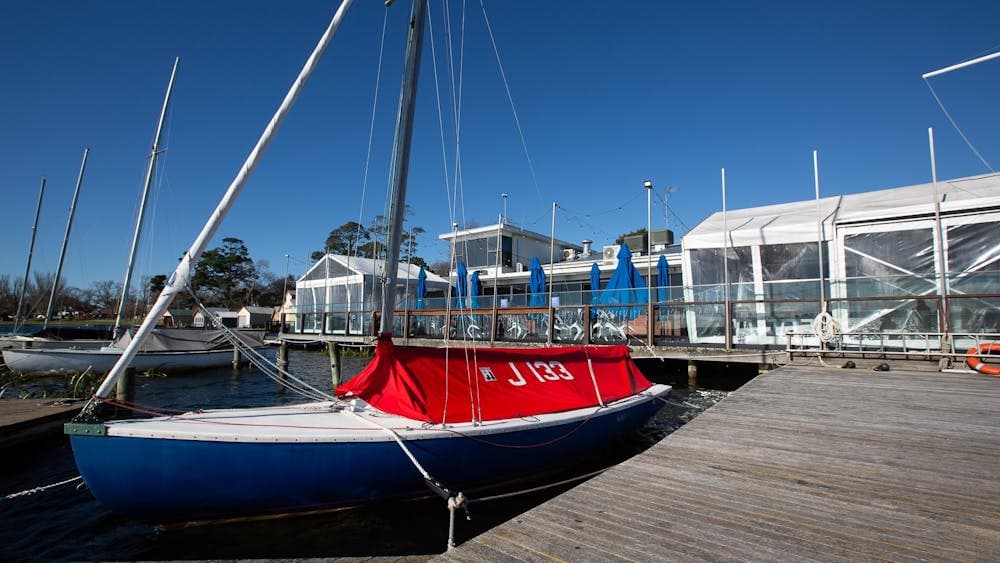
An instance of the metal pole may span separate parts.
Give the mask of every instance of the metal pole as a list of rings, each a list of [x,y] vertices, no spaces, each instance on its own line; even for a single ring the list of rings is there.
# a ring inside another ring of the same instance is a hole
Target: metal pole
[[[553,304],[552,295],[553,297],[554,275],[554,246],[555,222],[557,203],[553,202],[552,207],[550,241],[550,258],[548,302],[548,319],[547,344],[551,344],[553,340],[554,324],[555,324]]]
[[[724,286],[725,294],[724,300],[725,306],[724,319],[724,331],[725,347],[727,350],[731,348],[732,334],[732,322],[730,318],[730,284],[728,270],[728,253],[729,239],[726,200],[726,179],[725,168],[721,169],[723,221],[724,227],[723,232],[724,244],[723,251]]]
[[[814,175],[815,192],[817,219],[817,239],[818,245],[820,296],[820,314],[827,311],[825,296],[824,261],[824,232],[820,205],[818,165],[818,151],[814,149],[813,153]]]
[[[449,285],[445,297],[445,323],[442,328],[443,334],[443,339],[446,341],[450,340],[452,301],[453,291],[457,283],[456,256],[457,246],[457,232],[458,222],[452,222],[452,232],[449,262],[449,268],[455,275],[455,281],[453,284],[449,276]],[[457,325],[456,326],[456,337],[458,336]]]
[[[79,194],[82,184],[83,177],[89,152],[89,148],[85,148],[72,201],[63,243],[57,268],[43,325],[43,329],[47,327],[52,315],[56,293],[59,286],[62,269],[70,235]]]
[[[140,241],[145,212],[148,201],[157,159],[161,150],[160,145],[162,137],[164,121],[167,113],[179,59],[176,57],[168,83],[150,155],[137,217],[137,221],[131,245],[128,262],[122,287],[122,292],[116,317],[113,336],[116,340],[121,334],[121,327],[125,311],[134,269],[135,259]]]
[[[943,231],[940,213],[940,200],[937,185],[935,146],[933,132],[933,128],[928,128],[928,133],[932,178],[932,191],[934,207],[935,229],[935,246],[936,262],[938,273],[938,289],[942,300],[943,332],[950,332],[950,310],[948,299],[948,282],[946,274],[946,263],[944,258],[943,239]]]
[[[651,204],[652,184],[651,180],[646,180],[643,184],[647,192],[647,249],[646,247],[647,255],[647,341],[652,343],[653,327],[653,312],[654,308],[653,304],[652,275],[652,258],[651,229]]]
[[[926,79],[969,66],[1000,57],[1000,50],[998,52],[960,63],[934,71],[923,74],[922,78]]]
[[[384,279],[381,322],[379,331],[380,335],[392,336],[392,316],[395,305],[395,279],[397,275],[401,241],[401,231],[404,217],[408,171],[415,107],[416,92],[419,74],[420,58],[425,17],[425,0],[415,0],[412,11],[409,35],[406,52],[406,70],[402,81],[394,146],[395,148],[392,166],[392,202],[390,208],[391,221],[388,232],[388,244],[386,256],[386,271]]]
[[[496,337],[498,322],[497,316],[498,310],[498,282],[499,278],[502,248],[502,235],[505,216],[501,215],[497,227],[497,244],[495,260],[492,312],[491,323],[492,330],[490,338],[491,342],[495,341]],[[505,211],[506,213],[506,193],[504,193]]]
[[[286,252],[284,255],[286,259],[286,269],[283,284],[283,291],[281,301],[281,309],[279,333],[283,333],[285,324],[285,305],[287,301],[287,285],[289,274],[289,267],[290,255]]]
[[[31,266],[34,245],[35,245],[37,230],[46,183],[46,179],[42,177],[35,217],[33,224],[26,269],[19,294],[17,309],[14,322],[14,331],[16,331],[21,321],[23,302]]]

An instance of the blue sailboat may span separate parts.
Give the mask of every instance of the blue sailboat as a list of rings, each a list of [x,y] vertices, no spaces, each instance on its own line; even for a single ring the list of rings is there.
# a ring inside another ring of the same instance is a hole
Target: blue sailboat
[[[396,346],[391,338],[395,293],[386,290],[375,357],[364,371],[328,395],[295,379],[296,386],[313,402],[265,409],[224,409],[118,420],[102,417],[102,406],[118,404],[112,397],[114,386],[157,319],[189,279],[192,265],[204,250],[351,4],[345,0],[283,103],[209,221],[186,254],[130,344],[80,416],[67,426],[79,472],[97,499],[121,515],[156,524],[220,521],[342,509],[381,501],[441,495],[455,508],[470,494],[540,478],[607,447],[608,442],[633,432],[654,414],[670,387],[649,383],[636,368],[625,346],[547,348],[478,348],[472,355],[449,353],[446,349]],[[387,271],[395,271],[399,256],[409,146],[426,0],[415,0],[411,13],[405,74],[397,123],[390,233],[395,233],[387,248]]]

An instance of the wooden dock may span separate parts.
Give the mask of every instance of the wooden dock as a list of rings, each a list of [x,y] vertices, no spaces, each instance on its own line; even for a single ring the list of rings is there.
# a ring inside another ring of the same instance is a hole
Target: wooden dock
[[[27,445],[33,441],[62,435],[64,423],[70,420],[85,404],[86,400],[27,400],[5,399],[0,401],[0,451]]]
[[[882,372],[816,367],[786,367],[761,375],[647,451],[617,467],[439,556],[445,561],[734,560],[1000,560],[1000,379],[977,375],[899,371]]]

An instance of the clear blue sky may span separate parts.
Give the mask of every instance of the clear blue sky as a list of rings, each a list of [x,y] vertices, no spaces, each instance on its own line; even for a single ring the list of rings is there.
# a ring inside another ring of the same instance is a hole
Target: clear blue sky
[[[464,203],[459,222],[494,223],[501,209],[501,192],[509,193],[509,217],[518,224],[547,234],[551,202],[559,202],[556,237],[574,242],[589,237],[599,246],[646,223],[645,178],[659,190],[672,185],[670,226],[681,234],[721,207],[719,169],[726,167],[730,209],[812,198],[812,149],[819,149],[822,195],[842,194],[930,181],[926,128],[935,127],[940,179],[988,172],[952,129],[921,78],[922,73],[994,51],[1000,46],[1000,3],[995,1],[699,2],[607,2],[581,1],[486,1],[486,5],[534,170],[532,178],[477,2],[469,1],[466,15],[461,140]],[[92,148],[64,273],[74,287],[122,278],[144,167],[172,60],[181,58],[158,189],[136,275],[169,273],[221,196],[328,22],[338,2],[184,1],[22,2],[6,4],[0,26],[0,174],[5,214],[0,226],[0,274],[22,275],[40,178],[49,178],[33,269],[54,272],[82,149]],[[227,235],[243,239],[253,256],[281,276],[287,252],[295,275],[333,227],[358,218],[384,8],[378,0],[357,0],[310,84],[212,245]],[[447,250],[435,236],[450,229],[430,44],[425,47],[410,180],[411,224],[426,228],[420,252],[429,262],[446,258]],[[960,126],[994,167],[1000,166],[1000,59],[931,80]],[[408,2],[401,0],[391,9],[363,222],[382,212]],[[434,0],[431,9],[441,91],[447,90],[443,8]],[[453,176],[454,120],[444,116],[449,172]],[[451,23],[457,50],[462,3],[452,0]],[[656,205],[653,228],[663,225],[663,208]]]

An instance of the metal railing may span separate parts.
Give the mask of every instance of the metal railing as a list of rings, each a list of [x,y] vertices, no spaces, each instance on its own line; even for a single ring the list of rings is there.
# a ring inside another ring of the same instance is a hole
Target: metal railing
[[[840,324],[839,341],[835,348],[819,342],[810,324],[820,311],[819,298],[762,299],[744,292],[745,299],[724,300],[724,295],[706,288],[673,287],[653,289],[652,295],[669,298],[651,303],[605,305],[592,303],[591,291],[554,293],[550,306],[529,307],[530,294],[498,295],[495,307],[492,295],[478,296],[478,308],[470,308],[466,300],[461,308],[448,308],[443,298],[424,299],[425,304],[434,308],[416,309],[405,303],[394,320],[394,334],[405,339],[550,344],[622,344],[649,346],[779,349],[793,353],[805,350],[833,350],[844,353],[892,352],[908,356],[962,355],[951,351],[994,339],[1000,332],[1000,293],[952,295],[946,306],[938,295],[893,295],[827,299],[827,309]],[[378,314],[367,302],[362,310],[351,310],[343,305],[298,309],[293,323],[282,320],[298,334],[374,337]]]

